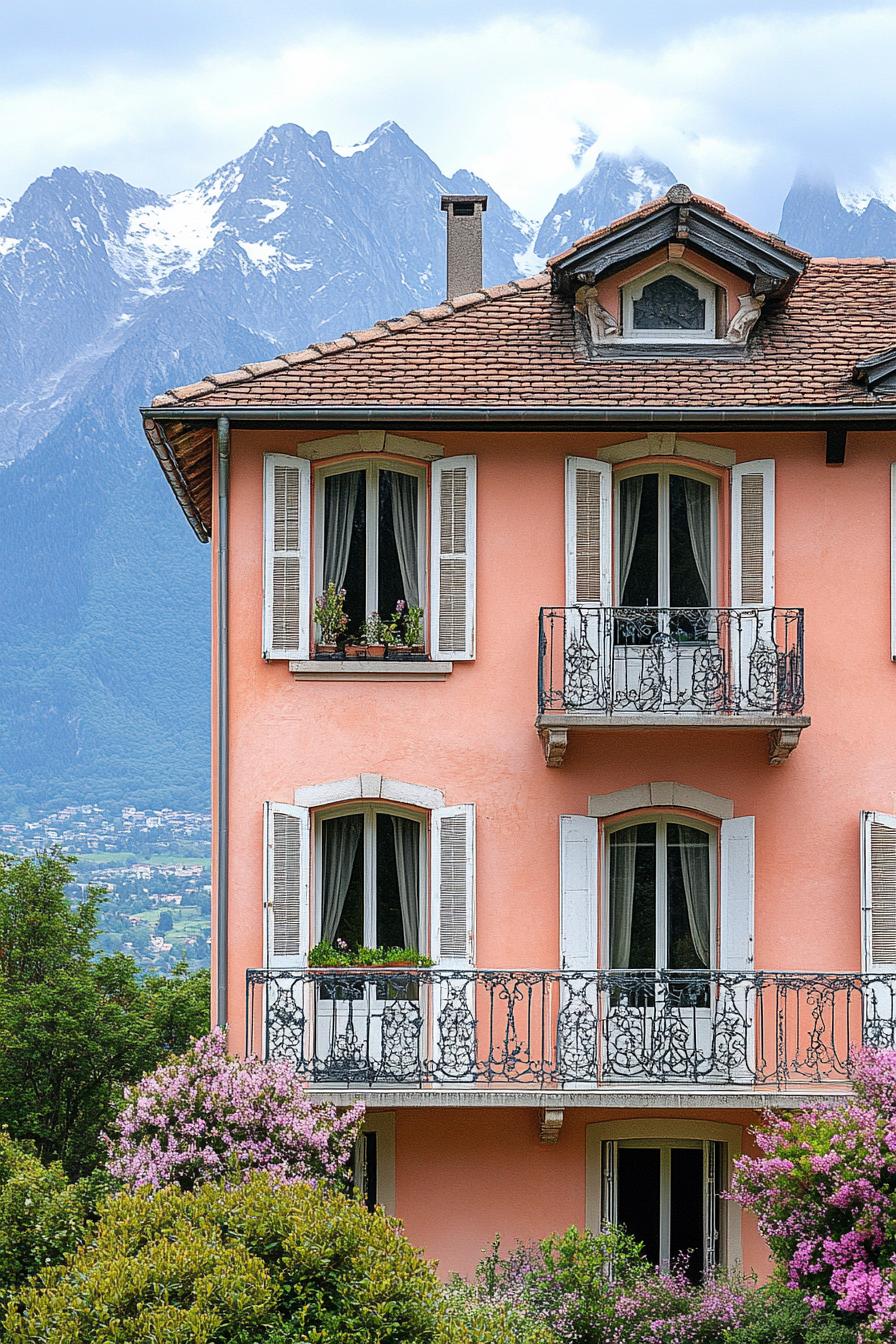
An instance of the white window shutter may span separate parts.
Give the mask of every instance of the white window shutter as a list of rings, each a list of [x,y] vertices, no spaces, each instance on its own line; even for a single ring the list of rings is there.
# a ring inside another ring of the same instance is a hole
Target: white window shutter
[[[307,962],[310,921],[310,811],[306,807],[268,802],[264,810],[264,848],[265,966],[271,968],[303,967]]]
[[[475,808],[472,803],[433,810],[432,816],[432,839],[430,955],[437,967],[447,969],[468,969],[475,965]]]
[[[775,460],[769,459],[736,464],[731,470],[732,519],[731,554],[731,602],[734,607],[773,607],[775,602]]]
[[[720,919],[721,923],[719,965],[721,971],[752,972],[754,968],[755,817],[739,817],[721,822]]]
[[[597,875],[598,855],[598,818],[573,815],[560,815],[560,938],[561,970],[595,971],[598,965],[597,926],[598,891]]]
[[[862,815],[862,842],[861,865],[862,895],[862,967],[865,972],[896,973],[896,816],[867,810]]]
[[[571,457],[566,459],[565,497],[566,563],[566,602],[568,606],[601,604],[612,606],[612,468],[610,463],[593,459]]]
[[[307,659],[310,655],[309,615],[310,595],[310,501],[311,465],[309,460],[287,455],[269,454],[264,459],[263,656],[267,659]]]
[[[432,464],[431,575],[431,611],[430,618],[432,655],[437,660],[472,660],[475,656],[476,542],[476,458],[472,456],[442,458]]]

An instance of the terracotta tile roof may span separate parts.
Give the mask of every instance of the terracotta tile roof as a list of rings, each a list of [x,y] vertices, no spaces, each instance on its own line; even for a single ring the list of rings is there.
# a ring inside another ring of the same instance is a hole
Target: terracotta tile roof
[[[810,255],[791,246],[778,236],[757,229],[747,222],[734,215],[717,201],[688,192],[687,202],[695,204],[762,241],[802,262],[809,262]],[[669,207],[670,199],[667,194],[643,205],[620,220],[616,220],[579,239],[563,252],[549,259],[547,264],[549,269],[571,256],[591,243],[618,231],[621,226],[645,219]]]
[[[713,407],[874,405],[896,399],[896,392],[873,394],[853,380],[855,362],[896,345],[896,260],[874,259],[816,259],[809,262],[786,303],[768,309],[745,353],[726,358],[665,350],[655,357],[588,357],[568,303],[552,292],[547,273],[486,289],[275,359],[207,378],[154,399],[153,407],[187,406],[214,409],[316,405],[368,406],[576,406]]]

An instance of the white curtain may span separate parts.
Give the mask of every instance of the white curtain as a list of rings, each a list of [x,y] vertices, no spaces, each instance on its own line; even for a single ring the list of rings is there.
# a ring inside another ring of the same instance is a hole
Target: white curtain
[[[705,483],[683,476],[688,526],[692,551],[697,569],[704,591],[706,604],[710,603],[712,568],[711,548],[711,490]]]
[[[322,847],[322,907],[321,936],[323,940],[331,942],[335,939],[345,904],[363,826],[362,816],[354,814],[325,820],[323,824]]]
[[[612,833],[610,843],[610,969],[628,969],[630,956],[637,849],[637,827],[631,827]]]
[[[408,818],[392,816],[393,831],[399,898],[402,920],[405,947],[419,949],[419,824]]]
[[[643,476],[634,476],[623,480],[620,486],[619,498],[620,510],[619,602],[624,602],[624,593],[633,558],[637,537],[643,486]]]
[[[709,861],[709,836],[705,833],[686,826],[678,826],[680,855],[686,905],[691,935],[700,966],[708,968],[710,963],[710,884]]]
[[[405,599],[409,606],[420,607],[420,593],[418,569],[418,478],[403,472],[391,472],[392,490],[392,518]]]
[[[359,484],[363,477],[359,472],[346,472],[329,476],[326,480],[325,495],[326,513],[324,535],[323,584],[324,591],[331,581],[338,589],[343,586],[347,569]]]

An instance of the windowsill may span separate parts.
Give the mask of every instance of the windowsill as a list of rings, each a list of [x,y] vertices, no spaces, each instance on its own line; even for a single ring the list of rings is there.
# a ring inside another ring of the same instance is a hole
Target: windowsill
[[[450,661],[434,661],[427,658],[407,659],[379,659],[333,658],[322,657],[289,662],[289,670],[296,679],[307,681],[380,682],[397,681],[443,681],[452,672],[454,664]]]

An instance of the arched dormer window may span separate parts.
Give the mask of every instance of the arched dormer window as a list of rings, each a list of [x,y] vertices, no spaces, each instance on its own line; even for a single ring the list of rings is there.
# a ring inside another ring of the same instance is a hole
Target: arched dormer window
[[[667,264],[650,271],[622,288],[622,339],[653,342],[683,342],[712,340],[717,338],[717,286],[685,266]]]

